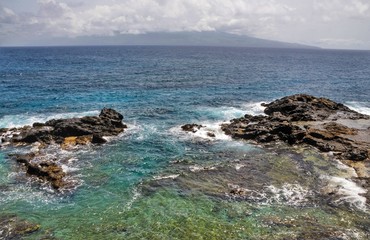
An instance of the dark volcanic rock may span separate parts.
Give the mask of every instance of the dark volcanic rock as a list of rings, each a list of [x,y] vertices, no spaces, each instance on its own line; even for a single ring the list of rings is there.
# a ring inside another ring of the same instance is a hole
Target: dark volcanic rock
[[[352,110],[340,103],[335,102],[325,98],[318,98],[310,95],[302,94],[296,94],[298,95],[289,96],[264,105],[266,108],[264,112],[268,115],[278,112],[287,117],[292,121],[319,121],[327,119],[331,116],[337,114],[343,119],[345,118],[352,119],[362,119],[364,118],[369,119],[369,116],[364,115],[356,112]]]
[[[50,182],[53,188],[58,189],[65,186],[66,182],[62,179],[65,177],[65,173],[63,171],[62,167],[51,161],[46,161],[32,162],[36,156],[33,152],[28,154],[18,154],[13,156],[17,162],[21,164],[25,167],[27,174],[35,176],[44,181]]]
[[[182,126],[181,125],[181,129],[184,131],[191,132],[195,133],[196,132],[201,128],[203,127],[202,125],[194,124],[186,124]]]
[[[53,119],[44,123],[35,123],[32,127],[26,126],[21,128],[7,129],[0,129],[0,146],[8,144],[12,144],[16,146],[20,144],[26,145],[38,142],[41,147],[46,147],[51,144],[60,144],[62,149],[70,149],[76,145],[97,144],[101,144],[106,142],[103,136],[115,136],[124,131],[127,126],[122,123],[123,117],[120,113],[112,109],[104,108],[101,112],[99,116],[88,116],[80,118],[60,119]],[[44,181],[50,182],[53,188],[57,189],[62,188],[67,184],[64,180],[65,174],[62,169],[57,163],[57,161],[49,160],[40,160],[40,154],[28,153],[30,154],[16,155],[13,156],[17,162],[23,165],[27,173]]]
[[[46,144],[57,143],[62,144],[65,138],[74,136],[76,137],[90,135],[95,136],[93,139],[95,143],[103,143],[102,136],[114,136],[124,131],[127,126],[122,123],[123,116],[115,110],[107,108],[104,108],[101,112],[99,116],[88,116],[80,118],[62,119],[54,119],[50,120],[45,123],[36,123],[31,127],[26,127],[14,130],[13,132],[19,132],[10,139],[7,140],[17,143],[23,143],[28,144],[36,142],[40,142]]]
[[[231,124],[223,124],[222,128],[225,133],[237,138],[256,141],[260,143],[265,143],[277,141],[283,141],[292,144],[300,144],[305,143],[314,146],[320,150],[326,152],[333,151],[339,159],[358,161],[369,160],[370,144],[370,129],[362,127],[360,128],[350,127],[359,125],[357,121],[362,121],[360,125],[370,126],[370,117],[356,112],[343,105],[324,98],[318,98],[309,95],[299,94],[280,99],[268,104],[264,104],[266,116],[261,115],[257,116],[246,115],[242,118],[231,120]],[[343,120],[346,125],[342,124]]]

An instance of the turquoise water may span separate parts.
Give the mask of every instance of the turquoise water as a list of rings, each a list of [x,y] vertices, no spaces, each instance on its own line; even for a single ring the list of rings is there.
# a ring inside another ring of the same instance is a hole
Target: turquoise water
[[[318,154],[312,149],[292,149],[283,145],[266,148],[230,139],[221,132],[219,124],[246,113],[258,114],[263,111],[259,103],[288,95],[302,92],[334,99],[367,114],[370,109],[370,51],[293,50],[232,48],[167,47],[61,47],[57,48],[0,48],[0,127],[21,126],[54,118],[95,115],[104,107],[113,107],[122,113],[129,128],[125,133],[112,139],[104,146],[88,146],[72,151],[49,150],[50,158],[57,155],[74,187],[58,194],[48,186],[28,179],[6,155],[20,149],[2,148],[0,154],[0,209],[2,213],[14,213],[24,219],[41,225],[41,230],[24,238],[32,240],[51,235],[58,239],[282,239],[286,238],[315,239],[334,237],[365,239],[369,237],[369,220],[368,206],[361,195],[361,188],[350,181],[351,172],[330,157]],[[205,130],[192,134],[182,133],[179,127],[186,123],[198,123],[206,126]],[[344,196],[330,196],[323,191],[337,179],[337,188],[344,189]],[[216,138],[207,137],[207,132],[215,132]]]

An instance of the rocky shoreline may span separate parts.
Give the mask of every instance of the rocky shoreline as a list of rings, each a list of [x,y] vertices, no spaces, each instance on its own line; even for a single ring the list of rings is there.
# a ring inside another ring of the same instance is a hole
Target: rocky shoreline
[[[112,136],[116,136],[124,131],[128,127],[122,123],[123,116],[113,109],[103,108],[98,116],[86,116],[81,118],[59,119],[53,119],[44,123],[34,123],[33,126],[27,126],[20,128],[4,129],[0,129],[0,147],[10,146],[14,147],[29,146],[29,145],[36,146],[38,150],[23,154],[14,154],[9,156],[17,162],[18,162],[27,174],[27,175],[36,177],[43,182],[49,183],[55,189],[61,189],[69,184],[65,179],[66,174],[60,165],[58,159],[49,159],[42,151],[50,146],[59,146],[60,149],[68,150],[73,148],[78,145],[97,144],[102,144],[106,142],[105,137]]]
[[[321,152],[331,155],[356,171],[357,176],[354,180],[367,190],[366,197],[369,201],[370,195],[370,116],[362,114],[350,109],[342,104],[325,98],[320,98],[304,94],[298,94],[279,99],[267,104],[262,104],[265,108],[264,115],[253,116],[248,114],[243,117],[230,120],[230,123],[221,124],[221,129],[228,135],[235,139],[240,139],[261,145],[268,145],[272,143],[284,142],[290,145],[309,145],[314,147]],[[204,126],[193,124],[187,124],[182,127],[182,130],[194,133]]]
[[[231,120],[231,124],[222,124],[222,131],[236,139],[252,140],[260,144],[282,141],[291,145],[306,144],[313,146],[323,152],[332,152],[339,160],[362,161],[369,161],[370,151],[370,116],[364,115],[350,109],[342,104],[334,102],[325,98],[318,98],[313,96],[301,94],[281,98],[268,104],[262,104],[266,107],[264,111],[265,115],[254,116],[250,115],[246,115],[241,118]]]

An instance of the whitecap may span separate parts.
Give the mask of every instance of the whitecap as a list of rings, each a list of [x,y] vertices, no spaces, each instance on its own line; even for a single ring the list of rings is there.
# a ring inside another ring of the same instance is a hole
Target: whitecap
[[[361,195],[367,193],[367,190],[363,188],[354,182],[348,179],[342,177],[332,176],[325,176],[320,177],[326,182],[326,186],[322,190],[324,194],[335,194],[336,198],[333,203],[337,204],[341,204],[346,203],[352,206],[362,210],[366,210],[366,197]]]
[[[153,179],[155,180],[170,179],[175,179],[181,175],[177,174],[173,174],[171,175],[164,175],[154,176]]]
[[[175,135],[179,137],[190,139],[194,139],[210,141],[220,140],[225,141],[230,141],[231,137],[227,135],[222,131],[221,126],[224,122],[204,122],[199,124],[203,126],[195,132],[196,133],[184,131],[181,129],[181,125],[176,126],[168,130],[171,135]]]
[[[203,166],[193,165],[195,166],[190,166],[189,169],[191,172],[198,172],[203,171],[216,170],[216,167],[212,166]]]
[[[221,107],[201,107],[196,110],[203,116],[205,116],[211,119],[218,119],[223,121],[227,121],[235,118],[239,118],[245,115],[246,114],[255,115],[259,115],[264,114],[264,109],[266,108],[261,105],[264,102],[248,102],[250,103],[245,103],[240,105],[236,107],[223,106]]]
[[[6,115],[0,118],[0,128],[9,128],[26,126],[27,125],[31,125],[36,122],[45,122],[52,119],[60,119],[77,117],[90,116],[98,115],[100,111],[94,110],[93,111],[79,112],[54,113],[46,114],[31,115],[27,113],[23,114],[10,115]]]
[[[351,109],[363,114],[370,115],[370,103],[368,102],[358,102],[352,101],[350,102],[346,102],[346,105]]]

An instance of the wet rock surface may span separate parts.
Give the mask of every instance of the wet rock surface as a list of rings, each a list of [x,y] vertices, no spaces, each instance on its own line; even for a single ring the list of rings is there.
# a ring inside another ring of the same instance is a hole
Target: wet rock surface
[[[237,138],[255,141],[259,143],[265,143],[277,141],[282,141],[292,144],[301,144],[305,143],[313,146],[324,152],[333,152],[340,160],[347,160],[360,161],[369,160],[370,144],[370,117],[356,112],[339,103],[323,98],[317,98],[309,95],[300,94],[280,99],[268,104],[264,104],[266,116],[261,115],[257,116],[246,115],[241,118],[231,120],[231,123],[222,125],[223,131],[234,138]],[[360,124],[361,121],[362,126],[357,128]]]
[[[194,124],[186,124],[182,126],[181,127],[182,130],[187,132],[191,132],[195,133],[196,132],[201,128],[203,127],[202,125]]]
[[[120,113],[112,109],[104,108],[98,116],[88,116],[80,118],[60,119],[53,119],[43,123],[34,123],[33,126],[27,126],[20,128],[4,129],[0,129],[0,146],[25,146],[33,144],[38,144],[38,150],[30,153],[13,155],[10,157],[22,165],[28,175],[34,176],[43,181],[49,182],[54,189],[59,189],[64,187],[69,184],[64,180],[65,174],[62,168],[58,163],[58,159],[46,159],[41,150],[51,145],[59,145],[62,150],[70,150],[79,145],[98,144],[106,143],[105,136],[116,136],[124,131],[127,126],[122,123],[123,117]]]

